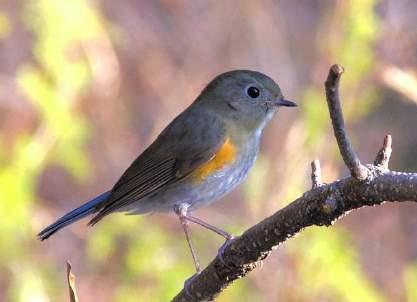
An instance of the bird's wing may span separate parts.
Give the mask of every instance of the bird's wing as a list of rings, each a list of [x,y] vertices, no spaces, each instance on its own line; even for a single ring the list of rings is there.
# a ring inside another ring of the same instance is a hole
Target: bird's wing
[[[113,188],[109,199],[101,205],[98,213],[88,224],[93,225],[110,213],[126,206],[133,202],[138,202],[140,199],[157,192],[163,187],[174,183],[180,180],[212,160],[227,140],[224,128],[219,120],[215,117],[201,111],[197,120],[196,115],[188,114],[186,111],[172,122],[159,136],[131,165],[120,178]],[[201,171],[201,176],[204,176],[204,171]]]

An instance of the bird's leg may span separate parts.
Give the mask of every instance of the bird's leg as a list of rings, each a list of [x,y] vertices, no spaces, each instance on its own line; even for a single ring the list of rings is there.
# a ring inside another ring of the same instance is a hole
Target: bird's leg
[[[234,237],[233,235],[219,228],[205,222],[200,219],[190,215],[186,213],[185,219],[189,221],[199,225],[223,237],[228,241],[232,240]]]
[[[189,205],[187,204],[174,205],[174,212],[178,215],[183,226],[187,241],[191,251],[197,271],[197,274],[201,272],[200,265],[190,239],[188,227],[188,221],[199,225],[225,238],[226,240],[222,246],[218,249],[218,255],[220,260],[225,266],[229,266],[224,260],[223,254],[225,250],[229,245],[231,241],[235,236],[196,217],[189,215],[187,210]],[[185,287],[188,292],[188,289],[187,285],[188,281],[192,280],[193,276],[191,279],[186,281],[186,285]]]
[[[174,207],[174,211],[179,218],[184,231],[187,242],[192,255],[196,270],[196,274],[195,274],[184,282],[184,289],[186,293],[190,298],[195,299],[190,293],[190,284],[195,277],[199,274],[200,274],[201,270],[200,264],[197,256],[191,241],[188,225],[188,222],[186,218],[188,205],[186,204],[183,204],[179,205],[175,205]]]
[[[184,231],[185,236],[191,253],[192,255],[196,270],[197,274],[201,273],[201,269],[199,261],[196,253],[191,240],[188,223],[187,218],[186,220],[187,214],[187,206],[183,204],[174,206],[174,211],[178,216]]]
[[[225,266],[229,266],[224,260],[224,259],[223,255],[225,250],[229,245],[231,241],[231,240],[235,238],[235,236],[219,228],[205,222],[200,219],[195,217],[188,214],[186,210],[185,211],[185,216],[183,216],[183,219],[192,222],[201,226],[209,230],[214,232],[219,235],[225,238],[226,240],[223,244],[219,249],[218,251],[218,255],[220,260]]]

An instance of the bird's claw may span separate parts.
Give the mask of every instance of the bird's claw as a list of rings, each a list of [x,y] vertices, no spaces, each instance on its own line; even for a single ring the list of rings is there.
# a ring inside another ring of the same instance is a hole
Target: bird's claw
[[[194,300],[195,298],[190,292],[190,285],[193,280],[201,273],[199,271],[192,276],[186,280],[185,279],[184,286],[184,290],[187,296]]]
[[[231,235],[229,239],[228,237],[226,240],[220,248],[219,247],[218,253],[218,257],[221,263],[225,266],[230,268],[231,266],[226,263],[223,256],[225,250],[230,244],[235,237],[236,236]]]

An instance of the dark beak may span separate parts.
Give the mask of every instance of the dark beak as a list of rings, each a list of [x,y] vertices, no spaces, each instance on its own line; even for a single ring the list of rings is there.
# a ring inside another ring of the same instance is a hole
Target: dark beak
[[[275,106],[279,106],[292,107],[297,107],[297,104],[296,103],[292,101],[286,100],[283,98],[279,100],[275,100],[274,103]]]

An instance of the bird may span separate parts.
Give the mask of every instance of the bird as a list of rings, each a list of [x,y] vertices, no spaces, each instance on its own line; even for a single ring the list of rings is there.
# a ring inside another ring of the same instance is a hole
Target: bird
[[[148,146],[126,170],[112,188],[66,214],[40,232],[37,237],[43,241],[61,229],[89,215],[94,215],[87,225],[93,226],[111,213],[120,212],[131,214],[142,214],[158,212],[174,212],[180,220],[194,263],[197,274],[202,270],[191,240],[188,223],[198,224],[222,236],[228,243],[233,238],[231,234],[192,215],[195,210],[208,205],[230,192],[244,180],[255,161],[259,151],[262,133],[268,123],[280,107],[295,107],[297,103],[285,99],[278,84],[268,76],[260,72],[248,70],[233,70],[218,75],[205,87],[197,98],[162,131],[152,144]]]

